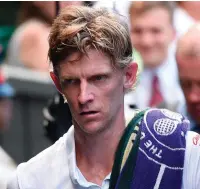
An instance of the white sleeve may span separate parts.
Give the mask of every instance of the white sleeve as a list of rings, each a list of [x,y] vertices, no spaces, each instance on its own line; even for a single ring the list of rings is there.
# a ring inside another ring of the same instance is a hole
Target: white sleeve
[[[183,177],[183,189],[200,189],[200,135],[194,132],[190,131],[188,131],[186,135],[186,147],[184,164]]]
[[[7,185],[7,189],[20,189],[18,182],[17,174],[15,171],[15,175],[14,173],[11,179],[8,183]]]

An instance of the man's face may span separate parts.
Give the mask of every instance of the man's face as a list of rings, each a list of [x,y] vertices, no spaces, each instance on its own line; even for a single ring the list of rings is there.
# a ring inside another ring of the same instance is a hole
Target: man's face
[[[109,58],[103,54],[95,50],[89,50],[88,57],[83,55],[80,59],[80,54],[76,53],[72,54],[71,56],[61,63],[58,70],[62,91],[67,99],[72,115],[75,127],[81,129],[84,133],[93,134],[98,133],[113,125],[116,119],[120,119],[118,118],[124,119],[123,115],[124,97],[124,71],[117,69],[112,66]]]
[[[165,59],[167,57],[168,49],[169,44],[172,42],[174,35],[174,30],[171,23],[170,18],[169,12],[163,8],[161,7],[162,8],[157,7],[150,10],[145,11],[145,12],[138,15],[136,15],[131,18],[130,17],[131,23],[131,37],[133,46],[139,51],[142,57],[144,64],[145,67],[151,67],[149,68],[155,67],[162,63]]]
[[[200,58],[185,58],[182,56],[178,56],[177,59],[178,66],[179,70],[179,74],[180,82],[182,89],[184,93],[185,99],[186,99],[187,109],[192,118],[198,123],[200,123],[200,76],[199,72],[200,68]]]

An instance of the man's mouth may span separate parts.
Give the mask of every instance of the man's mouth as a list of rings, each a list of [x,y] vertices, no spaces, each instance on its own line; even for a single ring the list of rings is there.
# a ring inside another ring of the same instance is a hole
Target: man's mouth
[[[92,115],[98,113],[98,111],[84,111],[86,112],[81,112],[80,115]]]

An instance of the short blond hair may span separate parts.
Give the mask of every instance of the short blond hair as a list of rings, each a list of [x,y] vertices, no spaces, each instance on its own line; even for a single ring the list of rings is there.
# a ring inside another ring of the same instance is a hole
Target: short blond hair
[[[53,65],[54,73],[58,64],[74,52],[79,52],[82,54],[87,55],[88,48],[93,48],[101,51],[107,55],[112,61],[113,65],[118,67],[123,68],[130,64],[132,60],[132,47],[129,32],[128,26],[126,22],[124,17],[118,15],[103,8],[94,8],[82,6],[67,6],[58,16],[55,20],[52,26],[49,37],[49,50],[48,54],[49,58]]]
[[[173,19],[174,9],[176,5],[174,2],[168,1],[133,1],[130,5],[129,10],[130,18],[133,18],[138,16],[152,9],[160,7],[163,8],[168,11],[170,17],[170,21],[173,25]]]

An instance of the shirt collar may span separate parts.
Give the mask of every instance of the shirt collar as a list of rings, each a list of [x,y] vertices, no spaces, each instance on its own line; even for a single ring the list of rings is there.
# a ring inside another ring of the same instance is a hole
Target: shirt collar
[[[68,138],[66,143],[67,147],[67,151],[68,161],[69,171],[70,177],[73,183],[76,184],[77,184],[83,187],[98,186],[98,185],[87,181],[77,166],[76,162],[75,149],[74,131],[74,126],[71,126],[68,132],[69,133]],[[107,175],[103,182],[103,185],[105,182],[109,182],[110,180],[111,173],[108,175]]]

